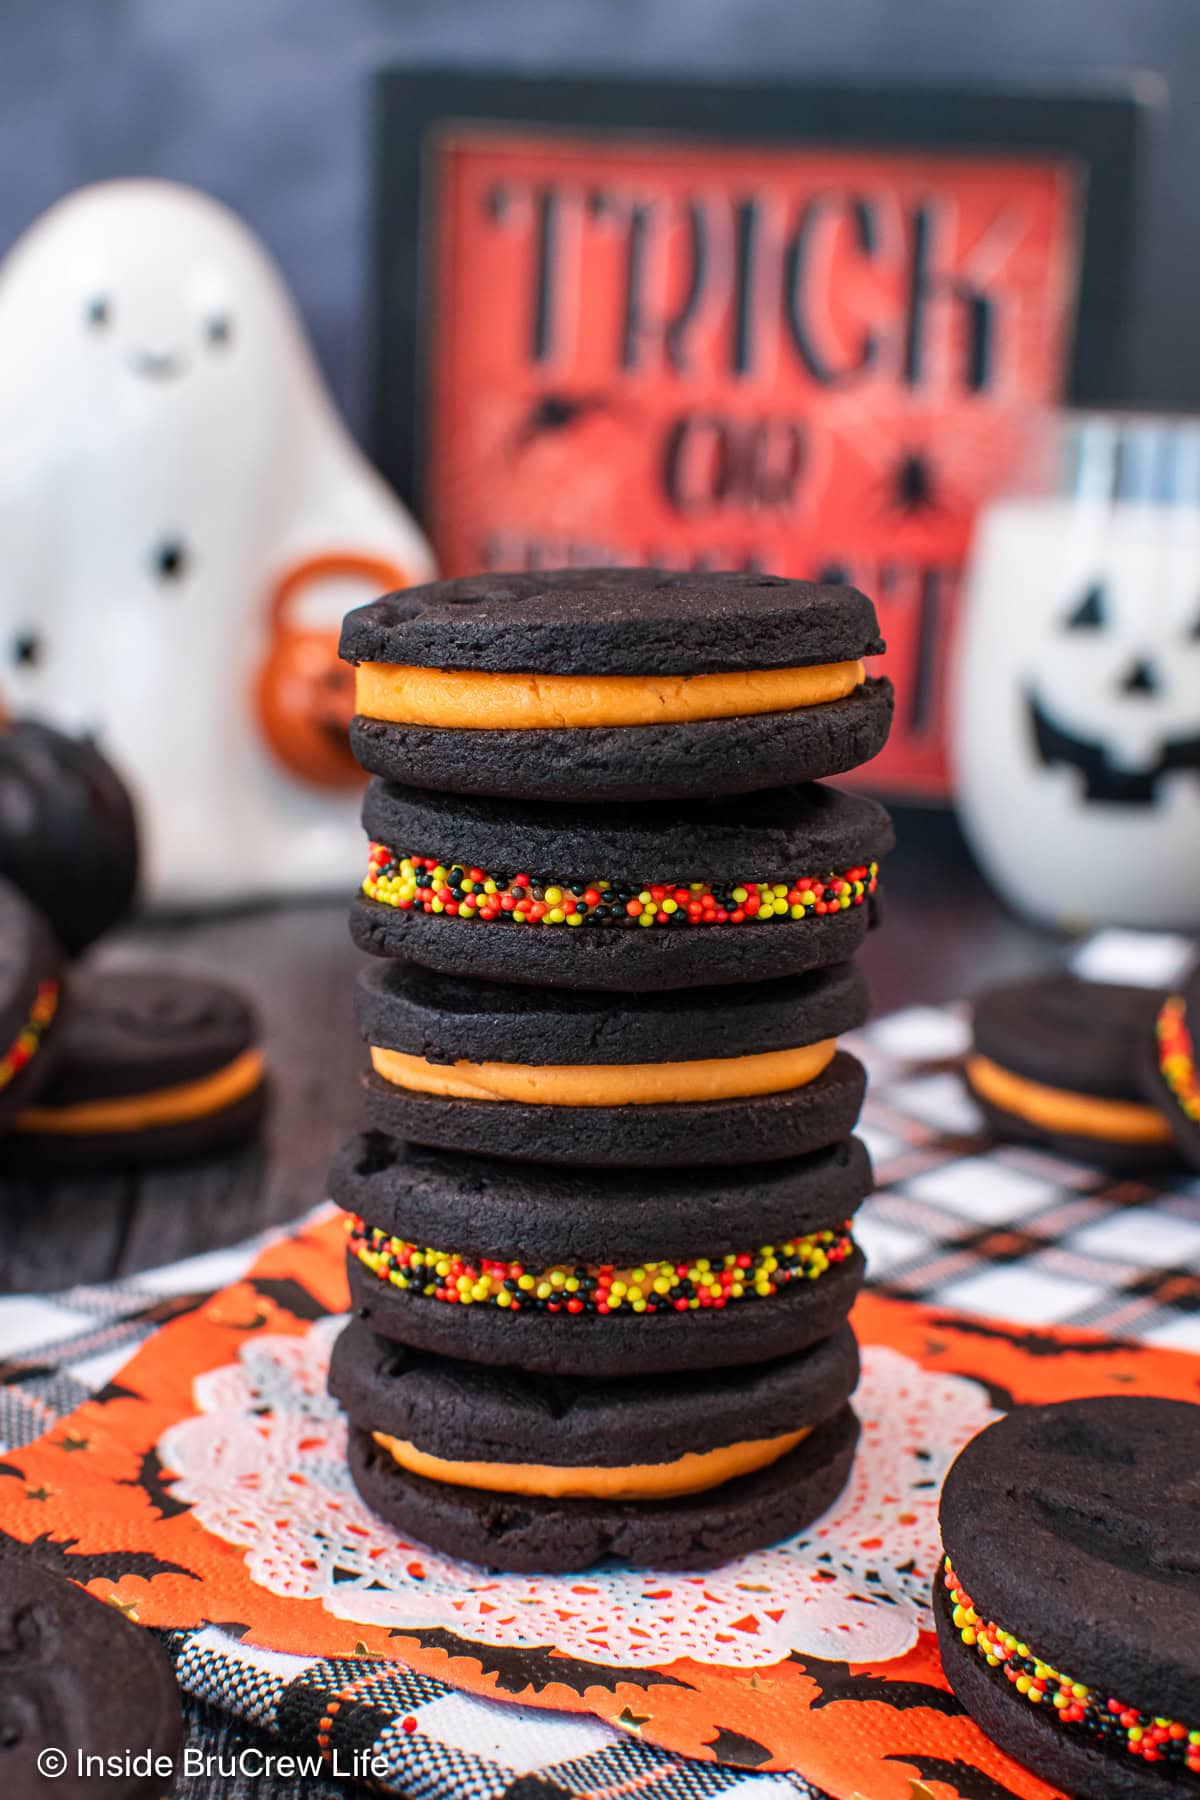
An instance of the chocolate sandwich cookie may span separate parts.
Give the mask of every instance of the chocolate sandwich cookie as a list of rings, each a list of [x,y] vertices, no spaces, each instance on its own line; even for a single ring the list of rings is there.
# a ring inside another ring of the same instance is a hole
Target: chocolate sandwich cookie
[[[1162,996],[1148,989],[1082,981],[1066,976],[1050,975],[991,990],[974,1003],[973,1047],[965,1062],[966,1081],[996,1135],[1044,1144],[1069,1157],[1116,1169],[1134,1169],[1173,1160],[1170,1130],[1163,1110],[1146,1102],[1140,1067]]]
[[[838,1141],[854,1128],[865,1084],[861,1064],[836,1046],[837,1035],[863,1024],[867,1008],[866,986],[856,964],[845,963],[768,983],[630,995],[466,981],[391,961],[370,966],[357,978],[355,1018],[370,1047],[367,1123],[408,1141],[493,1156],[602,1166],[736,1163],[793,1157]]]
[[[492,574],[407,589],[350,612],[343,623],[340,654],[358,668],[351,745],[363,768],[399,782],[449,792],[579,801],[667,798],[741,793],[844,772],[874,757],[886,740],[894,701],[886,678],[867,678],[862,660],[883,650],[872,603],[856,590],[746,573],[675,573],[652,569],[572,569],[538,573]]]
[[[861,1284],[864,1264],[852,1235],[851,1217],[872,1186],[871,1161],[856,1138],[804,1157],[758,1165],[657,1171],[569,1168],[468,1157],[402,1144],[377,1131],[349,1140],[333,1162],[330,1193],[348,1213],[348,1265],[352,1306],[377,1334],[453,1357],[562,1375],[605,1376],[744,1363],[793,1353],[832,1333],[845,1321]]]
[[[369,1506],[398,1530],[469,1561],[511,1570],[565,1571],[585,1568],[607,1554],[637,1565],[666,1569],[710,1566],[801,1530],[833,1502],[848,1477],[859,1427],[848,1401],[858,1376],[857,1346],[849,1326],[802,1354],[745,1368],[668,1375],[650,1371],[630,1380],[565,1380],[457,1362],[389,1342],[354,1320],[335,1343],[328,1384],[350,1419],[349,1464],[354,1483]]]
[[[14,1117],[0,1152],[0,1165],[17,1169],[97,1169],[174,1160],[225,1150],[246,1139],[258,1125],[265,1103],[265,1075],[254,1014],[240,995],[208,978],[163,969],[143,972],[84,971],[75,976],[54,1069],[41,1094]]]
[[[445,972],[496,980],[590,988],[646,990],[749,981],[791,974],[846,959],[858,949],[868,929],[880,858],[894,843],[889,815],[873,801],[814,783],[726,800],[694,800],[669,804],[569,806],[451,796],[397,787],[375,779],[368,789],[363,817],[371,842],[364,885],[352,911],[352,932],[359,946],[380,955],[402,957]]]
[[[44,1800],[50,1793],[71,1800],[155,1800],[173,1788],[173,1771],[182,1748],[183,1726],[179,1693],[169,1661],[150,1633],[125,1619],[117,1609],[42,1566],[35,1557],[12,1547],[0,1551],[0,1791],[7,1800]],[[102,1775],[83,1758],[104,1759]]]
[[[946,1477],[940,1511],[944,1564],[934,1588],[934,1612],[945,1673],[962,1705],[999,1746],[1059,1790],[1091,1800],[1132,1800],[1200,1793],[1200,1530],[1196,1471],[1200,1464],[1200,1406],[1165,1399],[1116,1397],[1019,1408],[969,1442]]]
[[[1200,1168],[1200,969],[1180,991],[1163,996],[1154,1018],[1153,1033],[1145,1039],[1142,1060],[1143,1083],[1148,1098],[1165,1115],[1177,1149],[1193,1167]]]
[[[59,950],[45,920],[11,884],[0,879],[0,1129],[7,1128],[16,1113],[39,1093],[51,1076],[62,1036],[62,994]]]

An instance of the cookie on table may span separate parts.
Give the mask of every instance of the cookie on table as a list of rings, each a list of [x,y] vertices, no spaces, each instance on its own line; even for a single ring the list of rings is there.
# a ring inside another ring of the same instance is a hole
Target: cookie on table
[[[1142,1073],[1148,1099],[1163,1111],[1179,1152],[1193,1167],[1200,1168],[1200,969],[1180,991],[1163,996],[1155,1016],[1153,1033],[1146,1038],[1142,1062]]]
[[[51,1076],[62,1038],[64,1008],[58,947],[46,921],[12,884],[0,879],[0,1130],[7,1129],[16,1114],[43,1089]]]
[[[958,1698],[990,1739],[1065,1794],[1112,1800],[1193,1792],[1200,1769],[1200,1511],[1196,1487],[1200,1455],[1200,1406],[1166,1399],[1115,1397],[1019,1408],[969,1442],[947,1476],[939,1509],[945,1563],[934,1588],[934,1614],[945,1673]]]
[[[398,782],[442,791],[576,802],[733,794],[841,773],[870,760],[886,741],[893,703],[889,681],[866,676],[863,660],[883,651],[874,608],[858,590],[745,573],[676,573],[653,569],[572,570],[485,575],[406,589],[349,612],[343,624],[340,654],[358,668],[352,747],[363,768]]]
[[[352,910],[352,933],[359,946],[378,955],[404,957],[440,971],[495,980],[590,988],[647,990],[759,980],[846,960],[859,948],[869,926],[880,858],[894,843],[891,821],[881,805],[817,783],[729,799],[585,807],[443,795],[375,781],[368,788],[363,817],[371,842],[366,880]]]
[[[73,978],[70,1008],[63,1023],[55,1066],[41,1094],[14,1116],[0,1151],[0,1166],[21,1170],[98,1170],[171,1161],[228,1150],[256,1131],[265,1106],[266,1083],[257,1020],[241,995],[208,978],[165,968],[145,971],[81,971]]]
[[[1170,1129],[1163,1109],[1146,1101],[1141,1065],[1163,995],[1149,989],[1079,980],[1066,975],[1048,975],[993,989],[974,1004],[973,1044],[965,1065],[966,1081],[995,1135],[1042,1144],[1072,1158],[1123,1171],[1174,1161]]]
[[[507,1570],[569,1571],[586,1568],[605,1555],[659,1569],[708,1567],[798,1532],[832,1503],[848,1478],[859,1428],[849,1400],[858,1376],[857,1344],[848,1326],[799,1355],[741,1368],[670,1375],[650,1370],[631,1380],[566,1380],[458,1362],[387,1341],[353,1320],[334,1344],[328,1387],[350,1417],[349,1468],[360,1495],[378,1515],[403,1533],[457,1557]]]
[[[865,1022],[866,984],[856,964],[844,963],[771,982],[632,995],[469,981],[390,961],[368,966],[357,979],[356,1023],[370,1047],[367,1123],[406,1141],[493,1156],[601,1166],[727,1164],[792,1157],[842,1140],[853,1130],[863,1095],[864,1074],[857,1060],[837,1048],[837,1036]]]
[[[663,1373],[763,1360],[800,1351],[843,1325],[861,1285],[865,1261],[852,1236],[852,1216],[873,1185],[870,1159],[857,1138],[799,1158],[758,1165],[644,1171],[560,1167],[471,1157],[403,1144],[375,1131],[352,1139],[340,1150],[331,1170],[330,1194],[348,1213],[348,1267],[352,1308],[380,1335],[452,1357],[561,1375],[615,1376],[653,1369]]]
[[[41,1565],[34,1554],[9,1545],[0,1552],[0,1790],[7,1800],[41,1800],[57,1792],[76,1800],[101,1793],[115,1800],[156,1800],[173,1786],[170,1769],[177,1764],[184,1737],[180,1697],[169,1660],[150,1632],[128,1621],[116,1608]],[[164,1762],[144,1773],[79,1774],[78,1757],[112,1758],[118,1771],[131,1750]]]

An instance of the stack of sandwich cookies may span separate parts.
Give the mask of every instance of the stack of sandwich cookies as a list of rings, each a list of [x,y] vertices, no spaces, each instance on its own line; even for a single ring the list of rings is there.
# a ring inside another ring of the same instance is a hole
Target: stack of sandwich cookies
[[[891,822],[875,803],[811,784],[866,760],[886,737],[891,693],[860,661],[881,648],[872,607],[856,592],[753,577],[624,570],[476,578],[393,596],[348,616],[342,653],[359,666],[355,751],[372,776],[363,814],[370,848],[351,930],[375,959],[358,978],[355,1017],[369,1049],[365,1133],[344,1147],[332,1170],[332,1194],[345,1211],[353,1321],[337,1344],[329,1384],[350,1418],[350,1473],[369,1504],[403,1533],[501,1569],[578,1569],[607,1554],[647,1566],[702,1567],[800,1530],[837,1497],[854,1457],[857,1348],[847,1321],[864,1272],[852,1225],[872,1175],[855,1129],[864,1071],[837,1041],[866,1019],[866,986],[851,959],[874,920]]]

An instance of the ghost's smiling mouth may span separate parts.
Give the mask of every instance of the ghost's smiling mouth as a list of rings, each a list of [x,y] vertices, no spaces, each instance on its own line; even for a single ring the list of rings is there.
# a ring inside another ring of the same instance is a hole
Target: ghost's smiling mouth
[[[1163,741],[1156,760],[1140,769],[1126,769],[1116,766],[1103,742],[1079,738],[1052,719],[1031,689],[1026,695],[1029,722],[1038,759],[1044,766],[1065,765],[1078,770],[1084,778],[1084,799],[1112,804],[1149,806],[1156,802],[1159,778],[1174,771],[1189,771],[1200,776],[1200,736]]]
[[[184,372],[187,366],[187,358],[178,352],[147,349],[137,349],[129,355],[129,365],[133,372],[147,379],[161,381],[175,379]]]

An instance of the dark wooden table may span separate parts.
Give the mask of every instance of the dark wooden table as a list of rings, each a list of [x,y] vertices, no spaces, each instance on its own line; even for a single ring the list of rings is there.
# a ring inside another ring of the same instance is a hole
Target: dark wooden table
[[[0,1183],[0,1292],[55,1289],[80,1281],[101,1281],[239,1240],[261,1228],[287,1222],[322,1198],[325,1168],[339,1140],[359,1125],[364,1052],[351,1024],[351,988],[360,957],[349,942],[343,901],[251,909],[198,919],[145,919],[116,934],[95,953],[108,966],[180,965],[233,981],[253,996],[261,1012],[275,1098],[264,1144],[196,1169],[60,1184],[49,1190]],[[885,865],[883,928],[869,938],[863,958],[876,1012],[963,997],[987,983],[1062,960],[1064,945],[1003,911],[972,866],[949,814],[915,813],[898,816],[899,847]],[[176,1792],[191,1800],[327,1800],[346,1792],[345,1784],[222,1778],[180,1780]],[[235,1728],[211,1707],[188,1707],[190,1741],[212,1755],[233,1756],[241,1744],[271,1748],[270,1740]]]

